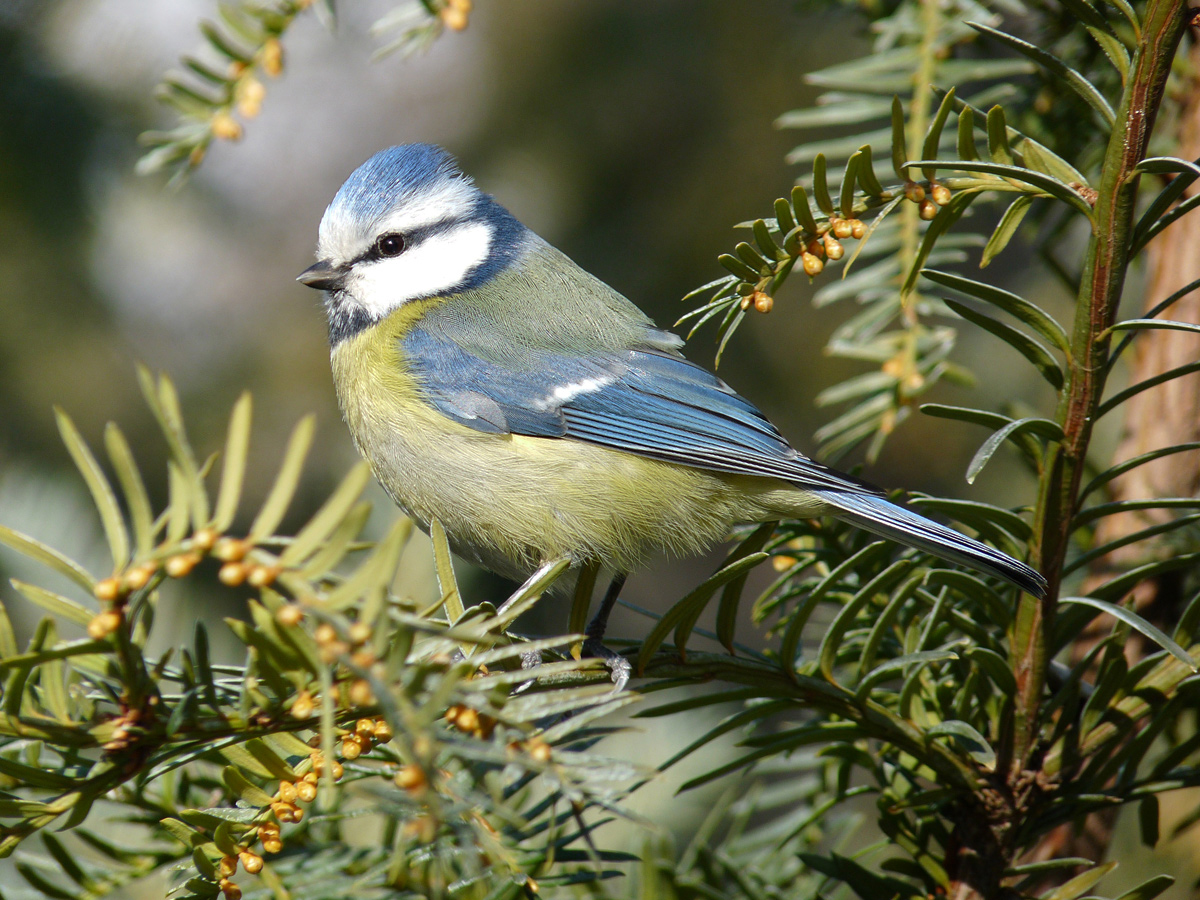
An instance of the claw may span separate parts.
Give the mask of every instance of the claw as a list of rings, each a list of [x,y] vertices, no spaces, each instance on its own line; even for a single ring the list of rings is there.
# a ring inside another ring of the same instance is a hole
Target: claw
[[[598,638],[590,638],[583,643],[583,656],[602,659],[610,670],[612,680],[614,684],[614,692],[619,692],[625,689],[632,672],[631,663],[622,655],[607,647]]]

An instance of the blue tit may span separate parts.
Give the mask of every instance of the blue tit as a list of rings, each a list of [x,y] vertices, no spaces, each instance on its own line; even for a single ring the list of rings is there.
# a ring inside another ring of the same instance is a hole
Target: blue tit
[[[994,549],[886,500],[878,490],[811,460],[794,449],[758,409],[714,375],[680,355],[681,338],[659,328],[631,302],[536,235],[462,173],[451,155],[434,145],[412,144],[382,150],[354,171],[338,191],[320,223],[316,263],[297,278],[324,292],[336,394],[355,443],[392,499],[424,528],[436,517],[457,554],[518,581],[546,562],[568,556],[576,567],[605,567],[617,575],[588,631],[590,650],[615,661],[599,642],[624,577],[656,551],[693,555],[728,537],[733,525],[832,515],[876,534],[998,577],[1028,592],[1043,595],[1047,584],[1036,570]]]

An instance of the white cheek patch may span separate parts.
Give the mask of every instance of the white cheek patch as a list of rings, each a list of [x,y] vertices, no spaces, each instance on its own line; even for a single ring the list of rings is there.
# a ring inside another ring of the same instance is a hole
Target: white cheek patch
[[[395,257],[356,265],[348,290],[349,294],[373,316],[381,318],[405,303],[417,298],[445,294],[460,286],[470,272],[487,260],[492,240],[492,228],[484,222],[474,222],[431,235]]]

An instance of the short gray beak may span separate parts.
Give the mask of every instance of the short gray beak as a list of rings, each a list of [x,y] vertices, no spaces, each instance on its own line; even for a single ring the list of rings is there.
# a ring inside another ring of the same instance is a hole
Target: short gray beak
[[[345,271],[326,260],[322,260],[309,267],[298,276],[296,280],[305,285],[320,290],[335,290],[343,287],[345,276]]]

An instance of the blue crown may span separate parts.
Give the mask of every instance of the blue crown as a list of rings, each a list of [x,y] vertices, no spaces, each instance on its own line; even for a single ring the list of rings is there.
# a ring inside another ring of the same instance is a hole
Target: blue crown
[[[434,145],[417,143],[390,147],[375,154],[353,172],[338,191],[331,204],[331,209],[339,211],[353,210],[356,216],[372,218],[381,217],[391,210],[408,202],[437,182],[453,178],[470,181],[460,170],[455,159],[443,149]]]

